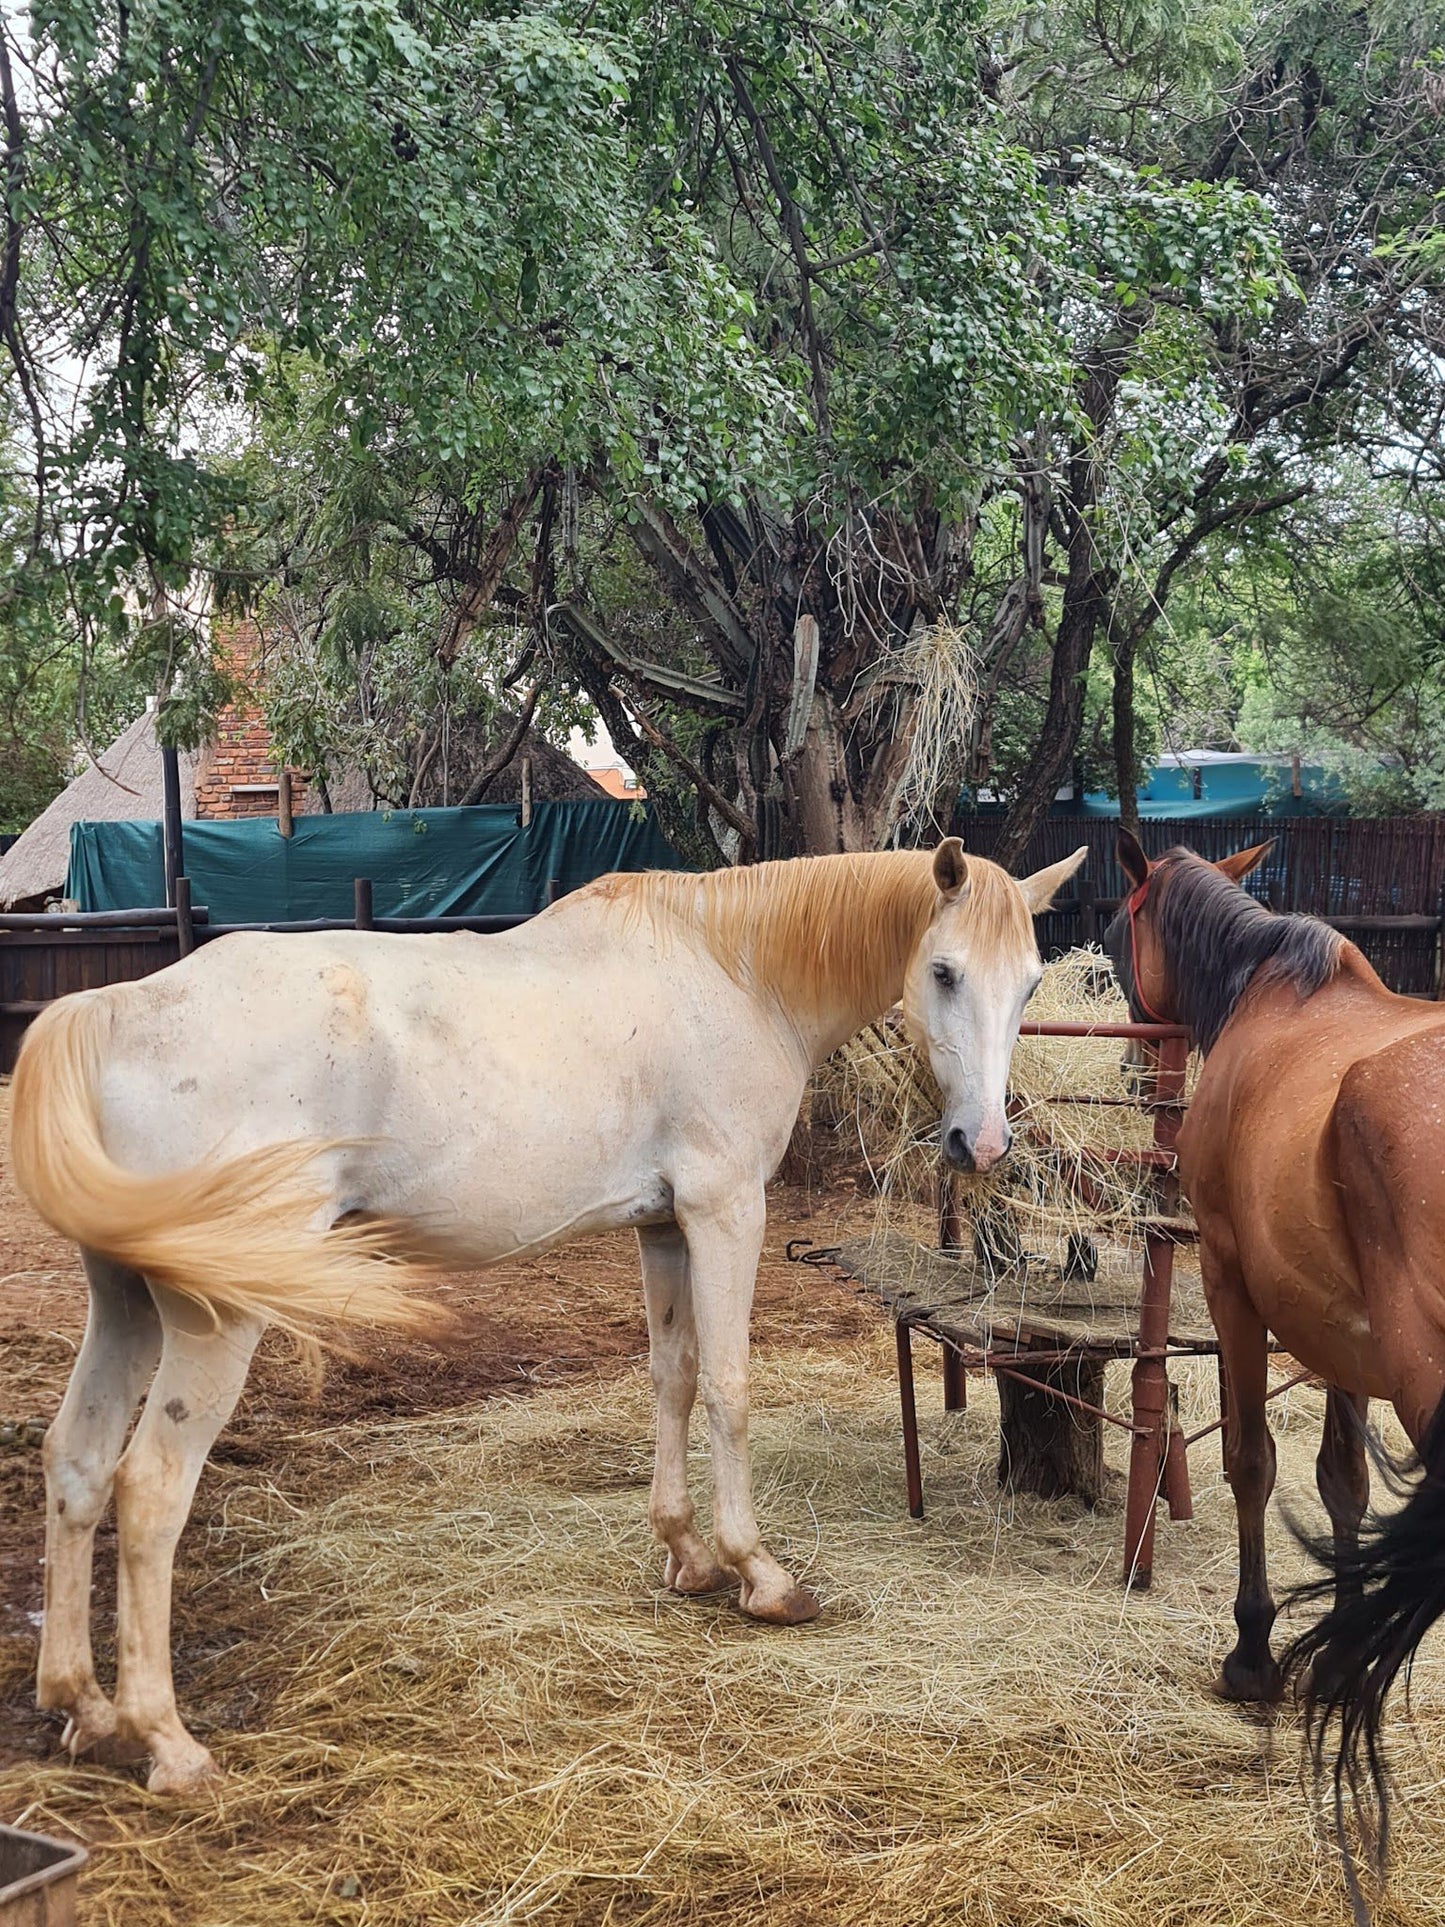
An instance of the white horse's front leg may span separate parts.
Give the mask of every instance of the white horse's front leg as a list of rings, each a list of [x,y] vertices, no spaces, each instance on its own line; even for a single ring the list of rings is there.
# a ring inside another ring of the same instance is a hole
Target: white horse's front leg
[[[638,1233],[649,1334],[651,1373],[657,1404],[657,1440],[649,1516],[655,1534],[667,1547],[666,1584],[688,1596],[720,1591],[732,1583],[729,1573],[719,1565],[707,1543],[696,1530],[687,1474],[688,1427],[698,1383],[698,1357],[686,1242],[677,1225],[642,1228]]]
[[[134,1435],[115,1473],[119,1546],[116,1720],[120,1736],[140,1743],[151,1757],[150,1791],[183,1794],[198,1791],[217,1771],[210,1753],[186,1731],[176,1708],[170,1656],[170,1627],[174,1554],[209,1450],[234,1409],[263,1327],[259,1320],[235,1321],[213,1328],[203,1310],[173,1292],[156,1291],[165,1336],[161,1362]]]
[[[90,1307],[85,1336],[62,1405],[46,1436],[43,1453],[47,1495],[45,1601],[37,1681],[37,1704],[69,1715],[63,1743],[76,1756],[100,1747],[115,1733],[116,1711],[95,1677],[90,1626],[94,1534],[111,1496],[112,1483],[131,1419],[161,1352],[161,1325],[149,1290],[138,1275],[87,1252],[82,1254],[90,1289]]]
[[[715,1532],[720,1557],[738,1573],[741,1582],[740,1605],[751,1616],[776,1624],[796,1624],[815,1618],[821,1608],[813,1593],[798,1585],[762,1544],[753,1508],[748,1447],[748,1368],[750,1315],[765,1222],[765,1202],[761,1192],[744,1202],[703,1214],[690,1213],[685,1226],[699,1351],[701,1387],[709,1418],[715,1505]]]

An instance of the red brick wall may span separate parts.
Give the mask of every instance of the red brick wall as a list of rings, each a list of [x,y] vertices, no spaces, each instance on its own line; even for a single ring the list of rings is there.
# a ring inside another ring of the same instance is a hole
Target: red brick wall
[[[276,817],[278,808],[278,769],[259,703],[254,697],[264,674],[264,643],[255,620],[226,617],[215,620],[212,643],[219,661],[238,685],[237,698],[218,716],[215,737],[201,751],[195,779],[196,814],[199,818]],[[294,812],[301,812],[305,790],[305,780],[293,772],[290,778]]]

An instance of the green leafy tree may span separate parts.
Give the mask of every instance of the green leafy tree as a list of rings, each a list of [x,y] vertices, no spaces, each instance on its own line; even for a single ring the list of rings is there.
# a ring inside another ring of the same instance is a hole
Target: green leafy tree
[[[1009,791],[1011,856],[1077,761],[1110,758],[1125,811],[1164,702],[1224,685],[1187,662],[1170,603],[1304,496],[1343,449],[1374,448],[1364,487],[1427,452],[1438,395],[1436,40],[1416,16],[1292,9],[924,4],[653,11],[622,1],[549,11],[261,0],[221,13],[160,0],[115,11],[55,1],[4,21],[6,212],[0,319],[32,482],[6,590],[91,661],[138,647],[193,729],[210,703],[202,650],[184,623],[140,620],[202,579],[283,612],[303,647],[276,714],[293,750],[315,760],[359,739],[401,786],[451,700],[566,722],[586,698],[700,858],[873,845],[927,823],[965,772]]]
[[[747,374],[745,387],[690,391],[684,407],[617,410],[646,431],[603,434],[583,421],[575,442],[540,429],[526,459],[474,437],[454,443],[392,382],[373,388],[363,435],[316,355],[272,369],[265,408],[290,436],[275,525],[258,527],[246,561],[258,580],[348,569],[362,583],[378,541],[396,548],[395,575],[438,599],[435,649],[443,662],[498,613],[526,624],[529,680],[585,693],[700,856],[874,846],[949,795],[987,740],[991,690],[1026,641],[1050,654],[1066,697],[1084,670],[1118,567],[1099,484],[1105,450],[1119,446],[1130,505],[1142,496],[1150,371],[1170,367],[1175,412],[1200,411],[1197,332],[1210,316],[1258,316],[1274,290],[1270,226],[1257,199],[1231,185],[1173,184],[1099,154],[1044,165],[1022,148],[980,79],[973,12],[951,5],[758,18],[740,13],[592,11],[590,25],[626,52],[632,194],[698,240],[730,318],[713,342]],[[1071,755],[1078,720],[1064,719],[1032,764]],[[652,357],[679,352],[659,336]]]
[[[1117,153],[1177,181],[1236,182],[1259,193],[1271,211],[1289,275],[1283,299],[1252,321],[1216,312],[1198,344],[1208,411],[1175,410],[1137,515],[1131,517],[1127,564],[1112,591],[1105,632],[1113,671],[1115,783],[1126,819],[1132,816],[1138,763],[1136,663],[1157,688],[1170,682],[1171,597],[1238,549],[1241,530],[1281,519],[1346,463],[1361,502],[1388,496],[1399,475],[1437,476],[1445,313],[1441,300],[1438,183],[1445,168],[1442,65],[1445,23],[1437,9],[1382,7],[1346,12],[1307,1],[1278,10],[1213,8],[1183,16],[1167,9],[1029,9],[1006,28],[1016,111],[1034,117],[1038,139],[1076,137],[1081,113]],[[1170,392],[1156,368],[1145,388],[1152,408]]]

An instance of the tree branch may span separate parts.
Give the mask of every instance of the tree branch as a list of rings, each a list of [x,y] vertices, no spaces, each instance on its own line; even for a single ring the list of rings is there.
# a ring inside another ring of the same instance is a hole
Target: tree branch
[[[7,22],[0,22],[0,111],[5,133],[4,166],[5,234],[3,251],[0,255],[0,336],[13,364],[35,438],[34,469],[35,500],[31,538],[32,553],[38,553],[43,539],[46,471],[44,422],[18,320],[18,297],[25,226],[16,211],[24,178],[25,132],[11,66]]]
[[[460,799],[460,807],[478,804],[492,783],[512,761],[520,748],[531,726],[543,685],[539,679],[525,698],[522,708],[500,751],[487,763]]]
[[[754,639],[741,613],[673,523],[662,511],[643,503],[630,530],[634,544],[644,559],[668,580],[712,644],[720,668],[739,682],[746,677],[755,651]]]
[[[756,848],[757,829],[707,777],[700,768],[633,703],[629,711],[646,740],[664,755],[697,791],[702,800],[739,836],[738,863],[750,862]],[[615,689],[620,701],[625,700]]]
[[[819,434],[826,443],[832,439],[822,339],[813,308],[811,285],[817,266],[810,261],[801,214],[782,177],[763,117],[750,96],[740,60],[730,53],[724,63],[739,106],[752,131],[757,149],[777,201],[784,232],[799,272],[799,304],[808,345],[814,406]]]
[[[447,670],[453,666],[465,641],[481,615],[495,597],[518,540],[521,525],[542,487],[543,470],[533,470],[503,509],[502,516],[489,537],[466,592],[439,639],[436,651],[437,659]]]

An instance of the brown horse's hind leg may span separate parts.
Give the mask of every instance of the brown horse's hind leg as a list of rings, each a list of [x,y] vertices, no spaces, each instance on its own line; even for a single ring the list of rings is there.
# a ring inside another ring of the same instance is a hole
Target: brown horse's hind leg
[[[1219,1336],[1229,1395],[1225,1471],[1236,1501],[1239,1547],[1239,1583],[1234,1612],[1239,1635],[1235,1646],[1225,1659],[1216,1691],[1235,1701],[1268,1701],[1278,1696],[1283,1681],[1270,1649],[1270,1636],[1276,1613],[1267,1578],[1264,1521],[1275,1478],[1275,1449],[1266,1418],[1268,1343],[1266,1330],[1233,1267],[1223,1266],[1202,1253],[1209,1304]]]
[[[1369,1476],[1365,1440],[1365,1421],[1368,1410],[1368,1396],[1328,1387],[1325,1420],[1316,1467],[1317,1487],[1331,1522],[1337,1560],[1336,1603],[1339,1608],[1353,1603],[1361,1592],[1358,1572],[1354,1570],[1358,1549],[1359,1527],[1369,1499]]]

